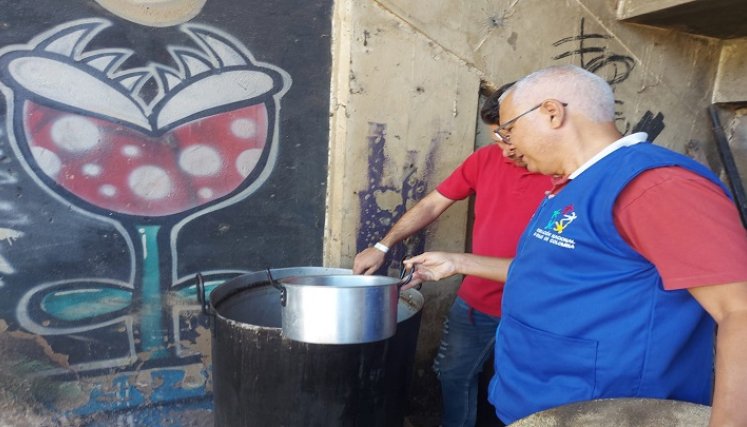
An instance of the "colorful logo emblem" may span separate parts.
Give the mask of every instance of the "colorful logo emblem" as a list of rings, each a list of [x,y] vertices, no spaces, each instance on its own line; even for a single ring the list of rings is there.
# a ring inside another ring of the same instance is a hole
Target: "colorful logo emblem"
[[[573,205],[572,204],[567,206],[561,210],[560,209],[553,211],[552,215],[550,219],[543,229],[547,230],[552,230],[558,234],[562,234],[565,229],[577,218]]]

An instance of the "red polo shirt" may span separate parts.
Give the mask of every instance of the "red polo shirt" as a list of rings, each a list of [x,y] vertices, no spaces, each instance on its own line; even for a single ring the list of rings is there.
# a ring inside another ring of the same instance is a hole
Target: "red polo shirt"
[[[471,155],[448,177],[437,187],[437,191],[445,197],[454,200],[461,200],[475,193],[474,216],[471,252],[478,255],[511,258],[515,256],[518,240],[544,195],[552,186],[550,177],[529,172],[505,158],[497,145],[493,144],[477,150]],[[457,293],[467,304],[481,312],[495,316],[501,316],[501,302],[503,291],[503,283],[466,275]]]

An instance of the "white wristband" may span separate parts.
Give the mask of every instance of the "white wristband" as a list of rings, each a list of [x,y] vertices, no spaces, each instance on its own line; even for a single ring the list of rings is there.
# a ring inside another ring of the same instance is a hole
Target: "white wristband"
[[[385,254],[389,251],[389,247],[380,242],[377,242],[373,247]]]

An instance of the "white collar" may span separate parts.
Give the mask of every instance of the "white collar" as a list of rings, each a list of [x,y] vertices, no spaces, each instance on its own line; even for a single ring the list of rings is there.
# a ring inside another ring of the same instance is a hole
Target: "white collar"
[[[568,177],[568,179],[573,179],[602,159],[620,148],[634,145],[646,141],[648,138],[648,134],[644,132],[639,132],[622,137],[606,147],[586,162],[571,174]]]

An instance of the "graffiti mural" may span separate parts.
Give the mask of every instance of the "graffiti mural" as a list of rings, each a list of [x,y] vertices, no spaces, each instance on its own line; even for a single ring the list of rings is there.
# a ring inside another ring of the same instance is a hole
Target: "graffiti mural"
[[[577,65],[606,79],[614,91],[616,86],[626,81],[634,70],[636,64],[634,59],[629,56],[611,52],[603,42],[612,39],[611,35],[596,33],[588,33],[585,28],[585,18],[581,17],[578,34],[560,39],[552,44],[556,47],[562,47],[569,49],[551,58],[557,60],[572,57],[576,57],[579,61]],[[652,142],[661,132],[664,128],[664,116],[661,112],[654,114],[650,111],[645,112],[642,118],[633,126],[621,111],[616,111],[615,120],[623,134],[631,132],[647,132]],[[615,100],[616,105],[620,107],[624,106],[624,100]]]
[[[57,3],[44,0],[16,10],[12,2],[0,1],[10,24],[0,36],[0,325],[10,342],[24,342],[15,349],[19,360],[35,364],[28,374],[45,382],[45,392],[35,396],[56,413],[77,416],[177,400],[210,397],[209,319],[201,314],[196,295],[196,273],[203,275],[207,292],[234,276],[269,266],[320,265],[324,217],[330,60],[328,39],[331,23],[331,2],[303,6],[299,19],[314,17],[312,26],[301,28],[288,21],[289,30],[278,29],[284,14],[276,15],[278,7],[257,2],[239,9],[229,0],[202,1],[197,18],[175,26],[143,27],[108,14],[94,2],[74,1],[50,16]],[[290,75],[305,72],[304,90],[296,91]],[[311,30],[322,37],[303,38]],[[298,116],[308,121],[302,129]]]
[[[51,195],[84,214],[109,221],[122,230],[131,254],[131,275],[127,281],[98,277],[84,277],[37,284],[21,298],[17,311],[20,326],[39,335],[60,335],[96,330],[120,323],[127,331],[128,351],[120,357],[75,367],[76,371],[134,363],[138,353],[147,353],[149,358],[166,357],[180,350],[177,337],[163,338],[163,327],[166,315],[161,299],[179,290],[185,277],[178,277],[175,268],[163,273],[159,257],[166,253],[175,267],[178,257],[172,248],[160,248],[158,234],[164,233],[172,243],[185,222],[248,197],[267,177],[275,160],[277,141],[275,127],[280,98],[291,82],[286,72],[266,64],[257,64],[250,53],[238,41],[214,28],[188,23],[181,27],[200,49],[169,45],[168,49],[179,68],[154,63],[147,67],[124,69],[120,66],[133,52],[126,49],[86,49],[89,43],[111,23],[100,18],[65,23],[33,39],[28,45],[6,47],[0,53],[0,79],[7,88],[9,142],[27,172]],[[156,83],[154,94],[145,95],[142,88],[150,79]],[[75,310],[80,303],[89,307],[85,310]],[[226,272],[211,272],[218,277]]]
[[[16,272],[15,268],[3,254],[10,250],[14,241],[25,234],[16,227],[27,225],[29,221],[27,217],[19,213],[13,203],[8,201],[0,201],[0,222],[3,226],[0,229],[0,288],[5,285],[3,278]],[[17,179],[9,173],[0,171],[0,187],[8,189],[17,184]]]

